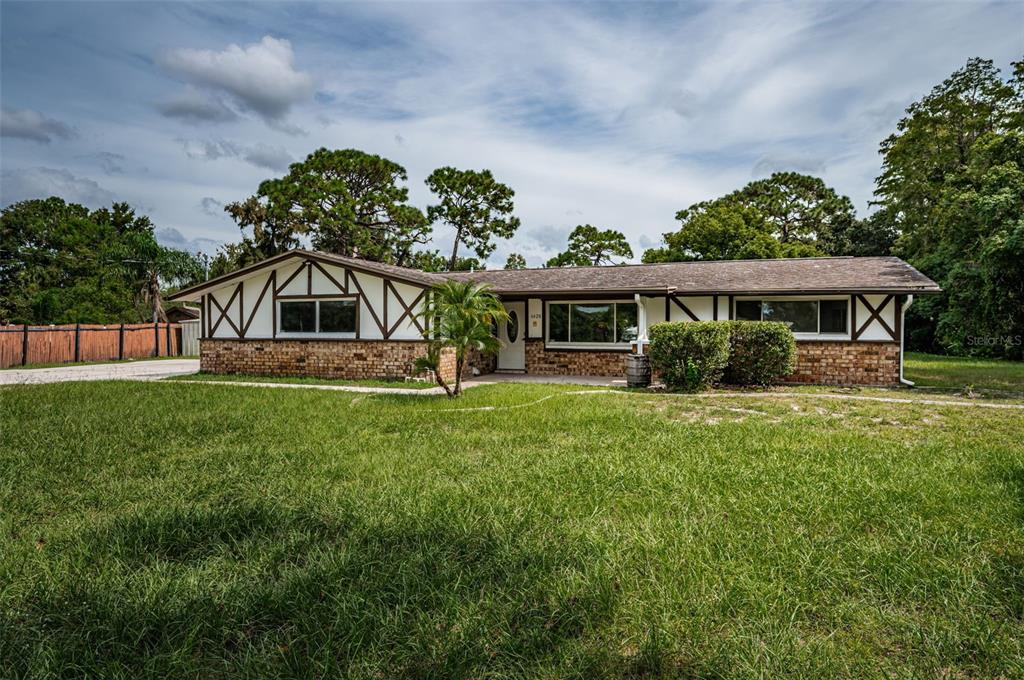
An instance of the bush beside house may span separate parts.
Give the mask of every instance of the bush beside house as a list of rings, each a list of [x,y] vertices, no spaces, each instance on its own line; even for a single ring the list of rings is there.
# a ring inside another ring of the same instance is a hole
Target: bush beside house
[[[729,359],[729,326],[721,322],[708,321],[704,322],[671,322],[654,324],[649,330],[651,364],[653,369],[661,374],[664,381],[670,388],[696,390],[718,383],[722,378]]]
[[[650,330],[650,355],[652,368],[659,373],[669,388],[692,390],[702,389],[723,381],[739,385],[768,385],[776,382],[793,371],[796,359],[796,346],[793,334],[785,324],[776,322],[730,321],[706,321],[702,322],[667,322],[653,325]]]
[[[730,321],[726,322],[730,327],[729,358],[724,377],[726,383],[737,385],[756,385],[765,386],[777,382],[783,377],[793,372],[796,360],[796,343],[792,332],[784,323],[755,321]]]

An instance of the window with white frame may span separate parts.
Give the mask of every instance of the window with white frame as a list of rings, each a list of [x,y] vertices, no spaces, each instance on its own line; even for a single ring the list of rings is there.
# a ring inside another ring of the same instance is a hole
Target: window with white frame
[[[547,304],[547,340],[549,344],[558,345],[604,346],[627,345],[638,338],[638,323],[637,304],[630,302],[556,302]]]
[[[845,335],[849,333],[849,298],[795,299],[789,298],[736,300],[735,305],[735,318],[739,320],[768,321],[776,321],[784,323],[797,335]]]
[[[279,333],[284,334],[310,335],[315,334],[333,335],[343,337],[355,335],[357,320],[357,299],[315,299],[313,300],[291,300],[278,302]]]

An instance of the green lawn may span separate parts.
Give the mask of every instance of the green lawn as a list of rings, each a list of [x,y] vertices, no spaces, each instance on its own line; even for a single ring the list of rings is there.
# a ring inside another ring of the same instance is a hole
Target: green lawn
[[[923,387],[951,388],[961,390],[969,386],[974,388],[1015,392],[1024,394],[1024,362],[1005,361],[1001,360],[943,356],[912,352],[908,352],[905,356],[904,370],[906,377]]]
[[[169,377],[165,379],[169,381],[182,380],[188,381],[243,382],[302,384],[375,387],[394,388],[429,389],[438,386],[436,382],[418,381],[379,380],[349,380],[308,377],[282,377],[234,374],[196,373],[198,374]]]
[[[105,382],[0,388],[0,655],[6,676],[208,677],[225,675],[381,678],[394,677],[809,677],[1021,677],[1024,669],[1024,410],[782,398],[718,398],[627,393],[567,394],[578,387],[500,384],[475,388],[462,399],[163,383]]]

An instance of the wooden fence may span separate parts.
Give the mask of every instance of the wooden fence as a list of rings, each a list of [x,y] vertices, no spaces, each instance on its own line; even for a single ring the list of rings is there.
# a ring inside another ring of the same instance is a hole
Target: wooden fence
[[[0,327],[0,368],[23,365],[113,360],[162,356],[179,356],[181,348],[181,326],[175,323],[149,323],[110,325],[81,324],[40,326],[8,325]]]

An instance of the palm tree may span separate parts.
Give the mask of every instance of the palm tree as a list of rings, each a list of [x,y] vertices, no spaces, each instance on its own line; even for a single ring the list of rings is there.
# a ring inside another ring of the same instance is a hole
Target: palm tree
[[[444,388],[449,397],[458,397],[462,392],[462,376],[468,354],[473,349],[485,354],[494,354],[502,347],[492,331],[497,321],[508,320],[508,314],[489,286],[470,282],[446,281],[434,286],[421,313],[430,343],[427,354],[416,362],[417,369],[433,371],[438,384]],[[449,347],[455,351],[455,388],[450,387],[441,375],[440,363],[443,350]]]
[[[197,257],[187,252],[160,246],[151,233],[141,232],[125,235],[118,263],[137,290],[136,298],[138,306],[152,312],[152,321],[166,320],[161,285],[185,285],[202,280],[204,274],[201,262]]]

